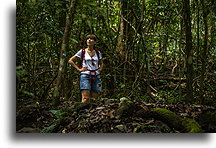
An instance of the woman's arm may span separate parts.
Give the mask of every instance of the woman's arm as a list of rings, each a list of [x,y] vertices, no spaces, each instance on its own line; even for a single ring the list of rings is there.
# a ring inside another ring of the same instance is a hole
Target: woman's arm
[[[79,68],[75,63],[75,61],[81,60],[76,56],[74,56],[70,58],[68,62],[70,64],[78,71],[80,72],[88,70],[87,69],[87,67],[85,67]]]
[[[101,59],[100,58],[98,65],[99,63],[99,71],[102,71],[104,66],[103,60]]]

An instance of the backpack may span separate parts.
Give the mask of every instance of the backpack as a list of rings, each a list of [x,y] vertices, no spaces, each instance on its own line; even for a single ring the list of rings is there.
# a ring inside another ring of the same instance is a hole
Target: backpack
[[[82,50],[81,54],[81,58],[78,65],[79,68],[82,68],[82,64],[85,57],[85,49],[80,49]],[[94,51],[96,52],[98,58],[99,60],[99,51],[97,50]]]

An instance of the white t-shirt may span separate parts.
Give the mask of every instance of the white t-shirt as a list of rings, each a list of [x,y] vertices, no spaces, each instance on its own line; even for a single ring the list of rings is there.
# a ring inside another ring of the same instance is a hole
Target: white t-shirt
[[[98,60],[98,57],[96,51],[93,57],[90,57],[89,53],[85,50],[85,53],[84,58],[82,63],[82,67],[87,67],[88,70],[95,70],[99,68],[98,62],[99,60],[99,59],[103,59],[102,58],[102,55],[100,51],[98,51],[99,53],[99,58]],[[76,56],[81,59],[82,49],[78,51],[75,55]],[[88,74],[89,76],[90,72],[91,71],[82,71],[81,74]],[[100,74],[99,73],[98,69],[96,72],[96,75]]]

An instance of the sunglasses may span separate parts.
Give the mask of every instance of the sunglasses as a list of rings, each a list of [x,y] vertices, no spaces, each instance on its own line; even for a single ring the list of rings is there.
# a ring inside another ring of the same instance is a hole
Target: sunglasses
[[[94,38],[89,38],[91,37],[87,38],[88,41],[88,39],[96,41],[96,39]]]
[[[95,61],[92,57],[91,62],[92,60],[92,65],[95,66],[94,60]]]

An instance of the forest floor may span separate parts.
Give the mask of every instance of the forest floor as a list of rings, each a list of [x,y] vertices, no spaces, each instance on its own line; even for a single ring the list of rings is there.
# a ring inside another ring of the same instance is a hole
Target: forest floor
[[[16,118],[16,127],[17,133],[178,133],[185,132],[174,128],[168,125],[164,122],[155,118],[146,116],[147,117],[143,117],[139,116],[140,109],[144,110],[148,110],[152,108],[161,108],[166,109],[174,113],[182,118],[189,118],[194,120],[202,127],[202,132],[207,133],[212,133],[216,132],[215,127],[215,107],[210,106],[179,104],[162,104],[156,103],[134,102],[133,103],[135,107],[131,112],[129,107],[125,114],[119,114],[120,101],[112,100],[101,100],[93,103],[85,103],[68,101],[64,101],[56,107],[52,106],[50,102],[31,102],[25,103],[17,107]]]

